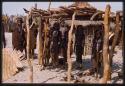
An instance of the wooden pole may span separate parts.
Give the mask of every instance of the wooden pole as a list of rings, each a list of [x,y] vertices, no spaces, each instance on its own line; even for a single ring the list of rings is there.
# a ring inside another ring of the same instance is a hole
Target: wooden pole
[[[107,83],[108,78],[109,79],[111,71],[109,57],[109,23],[110,9],[110,5],[107,5],[105,10],[104,23],[104,36],[103,49],[103,60],[104,68],[103,73],[103,77],[101,82],[103,83]]]
[[[37,10],[37,3],[35,3],[35,7]]]
[[[49,4],[48,11],[50,11],[51,1],[52,0],[50,0]]]
[[[31,62],[31,53],[30,46],[31,48],[30,39],[31,41],[30,37],[31,39],[30,35],[31,36],[30,32],[29,19],[29,15],[27,15],[26,23],[27,31],[27,58],[29,69],[29,74],[28,79],[29,77],[29,82],[31,82],[32,84],[33,80],[33,66]]]
[[[120,15],[118,11],[116,14],[116,24],[114,37],[112,44],[111,51],[110,52],[110,56],[111,66],[112,64],[112,60],[114,51],[117,41],[119,35],[120,29],[120,23],[119,25],[120,21]]]
[[[43,66],[43,57],[42,56],[43,52],[41,51],[43,51],[42,47],[43,49],[42,44],[42,28],[45,26],[41,27],[41,18],[40,16],[38,22],[39,20],[38,24],[39,22],[38,26],[39,24],[38,31],[38,39],[39,37],[38,44],[38,54],[39,52],[38,57],[38,62],[39,60],[38,64],[42,66]]]
[[[70,47],[71,49],[72,39],[72,35],[74,23],[76,12],[74,12],[74,14],[72,16],[72,20],[71,27],[68,33],[68,42],[67,55],[68,59],[67,57],[68,67],[68,71],[67,75],[68,73],[67,78],[68,82],[72,81],[71,80],[71,73],[72,65],[71,58],[71,53],[70,55],[71,51]]]

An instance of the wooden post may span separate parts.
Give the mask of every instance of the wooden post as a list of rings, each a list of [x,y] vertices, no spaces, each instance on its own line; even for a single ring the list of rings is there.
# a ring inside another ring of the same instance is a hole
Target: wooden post
[[[38,57],[38,62],[39,60],[38,64],[42,66],[43,66],[43,59],[42,54],[43,54],[42,50],[43,52],[42,47],[43,49],[42,44],[42,28],[44,27],[41,27],[41,18],[40,16],[38,22],[39,20],[38,24],[39,22],[38,26],[39,24],[38,31],[38,39],[39,37],[38,44],[38,54],[39,52]]]
[[[68,68],[68,72],[67,75],[68,73],[67,78],[68,82],[72,81],[71,80],[71,74],[72,64],[71,60],[71,56],[70,52],[71,54],[70,50],[71,51],[70,47],[71,49],[72,37],[73,28],[74,24],[73,26],[74,22],[76,13],[75,11],[74,14],[72,16],[72,20],[71,27],[68,33],[68,42],[67,55]]]
[[[37,3],[35,3],[35,9],[37,9]]]
[[[116,14],[116,24],[114,37],[112,44],[111,51],[110,52],[110,56],[111,66],[112,64],[112,60],[114,51],[117,41],[119,35],[120,29],[120,23],[119,25],[120,21],[120,15],[118,11]]]
[[[31,38],[30,40],[31,36],[30,38],[31,35],[30,32],[29,19],[29,15],[27,15],[26,23],[27,31],[27,58],[29,69],[29,76],[28,77],[30,82],[32,83],[33,81],[33,66],[31,60],[31,49],[30,51],[31,46],[30,42]]]
[[[109,79],[111,71],[109,57],[109,23],[110,9],[110,5],[107,5],[105,10],[104,23],[104,36],[103,40],[104,38],[103,47],[103,64],[104,64],[103,77],[101,83],[107,83],[108,78]]]
[[[50,0],[48,8],[48,11],[50,11],[51,1],[52,0]]]

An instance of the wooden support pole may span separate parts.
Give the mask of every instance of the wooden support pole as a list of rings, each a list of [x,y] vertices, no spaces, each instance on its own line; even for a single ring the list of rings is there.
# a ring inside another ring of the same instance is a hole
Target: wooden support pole
[[[71,80],[71,72],[72,66],[71,57],[71,53],[70,55],[71,51],[72,39],[73,28],[74,24],[74,23],[76,12],[74,12],[74,14],[72,16],[72,20],[71,27],[68,33],[68,42],[67,55],[68,68],[67,77],[68,82],[72,81]]]
[[[48,11],[50,11],[51,1],[52,0],[50,0],[48,8]]]
[[[120,13],[118,11],[116,14],[116,24],[114,38],[112,44],[110,54],[110,58],[111,64],[112,66],[112,60],[114,51],[118,38],[120,30],[120,23],[119,25],[120,21]]]
[[[39,20],[38,24],[39,22],[38,26],[39,24],[38,31],[38,39],[39,37],[38,44],[38,54],[39,52],[38,57],[38,62],[39,60],[38,64],[42,66],[43,66],[43,56],[42,58],[43,52],[42,53],[43,49],[41,48],[43,48],[42,43],[42,28],[45,26],[41,27],[41,18],[40,16],[38,22]]]
[[[107,5],[105,10],[104,23],[104,34],[103,38],[104,36],[103,40],[104,38],[103,47],[103,65],[104,63],[103,77],[101,83],[107,83],[107,82],[109,78],[110,77],[112,77],[110,75],[111,71],[109,57],[109,23],[110,9],[110,5]]]
[[[35,3],[35,7],[37,10],[37,3]]]
[[[30,40],[31,36],[30,38],[31,35],[30,32],[29,19],[29,15],[27,15],[26,23],[27,31],[27,58],[29,69],[29,77],[28,75],[29,82],[31,82],[32,84],[33,80],[33,66],[31,60],[31,48],[30,50],[31,46],[30,42],[31,38]]]

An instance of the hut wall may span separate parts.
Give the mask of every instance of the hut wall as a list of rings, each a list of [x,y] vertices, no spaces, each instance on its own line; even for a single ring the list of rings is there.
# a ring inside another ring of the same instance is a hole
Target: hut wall
[[[87,55],[91,55],[92,53],[92,47],[94,35],[95,30],[99,28],[99,26],[98,25],[94,26],[96,25],[92,25],[85,27],[84,33],[85,35],[85,42],[83,54],[84,56]]]
[[[87,26],[85,30],[85,42],[84,51],[84,55],[91,55],[92,46],[92,42],[94,35],[93,34],[94,26]]]

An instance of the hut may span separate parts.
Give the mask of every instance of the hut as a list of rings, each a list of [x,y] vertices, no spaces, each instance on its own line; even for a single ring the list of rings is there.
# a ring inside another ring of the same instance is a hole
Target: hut
[[[74,12],[75,9],[77,11],[74,22],[74,26],[76,27],[80,25],[82,25],[84,27],[85,39],[85,43],[83,55],[91,55],[92,47],[92,42],[94,35],[94,31],[99,28],[103,28],[103,18],[102,16],[104,12],[100,10],[98,10],[90,5],[89,3],[85,2],[76,2],[71,5],[66,7],[64,6],[60,6],[59,9],[50,9],[51,13],[53,17],[53,18],[57,19],[61,18],[65,19],[65,22],[70,26],[71,26],[72,16]]]
[[[104,11],[99,10],[92,6],[87,2],[74,2],[73,4],[66,7],[67,6],[61,6],[58,8],[51,8],[50,10],[53,21],[55,19],[65,19],[65,22],[70,26],[71,26],[72,16],[75,10],[77,11],[75,18],[74,25],[76,27],[80,25],[82,25],[85,29],[85,40],[84,55],[91,55],[92,47],[92,42],[94,35],[94,31],[97,29],[102,29],[104,26],[103,19],[104,21]],[[115,23],[116,13],[112,12],[110,14],[110,33],[108,33],[112,36],[109,37],[112,38],[114,35],[111,34],[114,34],[114,30],[116,25]],[[120,20],[122,21],[123,19],[123,13],[122,11],[118,11],[120,12]],[[122,22],[121,22],[120,25],[123,25],[121,24]],[[121,37],[117,39],[119,39],[122,37],[120,36]]]
[[[104,15],[102,14],[106,13],[100,10],[98,10],[90,5],[89,3],[85,2],[76,2],[71,5],[66,7],[67,6],[61,6],[57,9],[50,9],[49,11],[45,11],[40,9],[37,9],[35,8],[31,10],[31,13],[35,15],[36,16],[40,16],[41,19],[41,14],[43,18],[50,18],[50,20],[57,20],[61,21],[61,19],[64,19],[67,24],[72,27],[71,25],[73,25],[72,22],[72,21],[74,18],[74,11],[76,12],[75,16],[74,25],[76,29],[79,25],[82,25],[84,27],[85,39],[84,55],[91,55],[92,47],[92,42],[94,35],[95,30],[98,29],[103,29],[104,25],[104,21],[103,23],[104,17]],[[112,26],[115,26],[114,19],[115,21],[114,16],[115,18],[114,13],[111,12],[110,15],[111,16],[107,15],[109,16],[110,20],[113,20],[110,22],[110,26],[111,28],[111,24],[112,22]],[[68,57],[68,61],[69,59],[68,63],[69,67],[68,65],[68,76],[69,74],[69,70],[71,73],[71,63],[70,54],[69,56],[67,55]],[[71,40],[70,41],[69,43],[69,40],[68,39],[68,48],[70,43],[71,41]],[[69,39],[70,39],[72,38],[70,36],[70,32],[69,35]],[[107,52],[105,52],[108,56],[107,51],[108,50],[104,50]],[[70,51],[69,47],[67,50],[68,51]],[[104,60],[105,63],[108,60]],[[106,70],[106,66],[103,67],[105,67],[104,70]],[[108,45],[106,44],[105,46],[107,47]],[[72,29],[70,29],[71,31],[72,34]],[[106,36],[107,37],[108,37],[107,33]],[[108,17],[105,18],[106,20]],[[108,6],[109,8],[111,7],[109,6]],[[108,64],[107,64],[108,66],[110,65]],[[107,70],[106,73],[108,73]],[[108,57],[107,55],[106,58]],[[107,27],[106,29],[108,29]],[[107,39],[106,41],[108,41]],[[103,54],[104,56],[104,53]],[[106,76],[107,78],[107,75]]]

